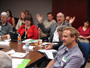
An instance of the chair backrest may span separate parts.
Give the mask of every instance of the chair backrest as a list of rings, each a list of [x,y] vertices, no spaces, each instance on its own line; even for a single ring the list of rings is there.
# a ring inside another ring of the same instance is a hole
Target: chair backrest
[[[84,68],[88,59],[89,54],[90,50],[90,47],[88,43],[82,42],[81,41],[82,51],[83,55],[85,59],[85,61],[83,65],[82,64],[81,68]]]

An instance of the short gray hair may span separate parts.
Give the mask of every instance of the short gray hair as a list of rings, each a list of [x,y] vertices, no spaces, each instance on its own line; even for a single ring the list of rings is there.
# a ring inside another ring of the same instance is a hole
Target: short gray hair
[[[57,14],[61,13],[63,16],[64,18],[64,14],[61,12],[57,13]]]
[[[7,19],[9,16],[7,12],[2,12],[1,15],[6,16]]]
[[[9,55],[8,56],[5,52],[1,51],[0,52],[0,67],[3,68],[12,68],[12,60]]]
[[[63,32],[64,28],[69,26],[63,25],[61,26],[59,26],[57,30],[58,33],[60,31]]]

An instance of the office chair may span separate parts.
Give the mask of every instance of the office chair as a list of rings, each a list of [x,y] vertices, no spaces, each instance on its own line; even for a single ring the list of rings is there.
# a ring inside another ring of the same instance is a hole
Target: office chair
[[[89,44],[84,42],[81,42],[82,50],[83,55],[85,59],[85,61],[83,65],[82,64],[81,68],[84,68],[87,62],[89,56],[90,48]]]

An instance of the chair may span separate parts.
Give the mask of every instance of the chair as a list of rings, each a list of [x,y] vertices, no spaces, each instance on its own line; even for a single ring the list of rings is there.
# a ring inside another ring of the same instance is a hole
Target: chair
[[[81,68],[84,68],[87,62],[89,56],[90,48],[89,44],[84,42],[81,42],[82,52],[85,59],[85,61],[83,65],[82,64]]]

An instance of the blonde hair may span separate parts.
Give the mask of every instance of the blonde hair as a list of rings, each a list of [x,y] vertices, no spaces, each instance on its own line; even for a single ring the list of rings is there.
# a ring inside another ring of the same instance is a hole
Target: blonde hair
[[[21,12],[19,16],[19,19],[22,20],[21,15],[22,13],[26,14],[23,12]]]
[[[70,30],[70,35],[71,37],[75,36],[76,37],[75,41],[77,42],[78,40],[79,32],[73,27],[66,27],[62,30],[64,31],[65,30]]]

